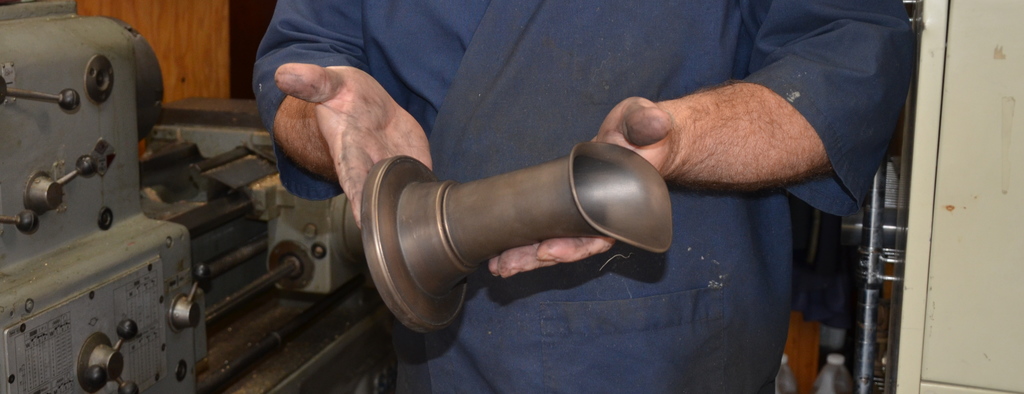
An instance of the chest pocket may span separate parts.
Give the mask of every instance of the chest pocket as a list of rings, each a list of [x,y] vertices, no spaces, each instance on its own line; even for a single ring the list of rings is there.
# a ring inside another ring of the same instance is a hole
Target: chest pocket
[[[554,392],[605,392],[624,389],[633,392],[660,393],[678,392],[684,386],[696,393],[720,392],[724,372],[723,301],[722,290],[705,288],[636,299],[590,302],[547,302],[541,304],[541,323],[544,371],[544,384]]]

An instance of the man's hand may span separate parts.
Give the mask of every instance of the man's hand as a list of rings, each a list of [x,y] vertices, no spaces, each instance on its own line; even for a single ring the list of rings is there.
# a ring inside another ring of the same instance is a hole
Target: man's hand
[[[672,129],[672,120],[668,113],[660,109],[651,101],[638,98],[630,98],[622,102],[610,111],[593,141],[609,143],[623,146],[635,151],[658,168],[666,159],[671,148],[666,137]],[[606,252],[614,244],[614,239],[605,237],[582,237],[578,238],[559,238],[547,240],[537,244],[511,249],[490,260],[487,267],[494,276],[508,277],[523,272],[560,263],[578,261],[594,255]]]
[[[763,86],[747,83],[736,83],[673,100],[656,103],[646,99],[635,97],[624,100],[611,110],[604,120],[594,141],[616,144],[635,151],[653,165],[667,181],[699,188],[740,191],[779,187],[811,177],[827,174],[831,169],[823,144],[814,129],[798,111],[781,97]],[[492,275],[505,277],[530,270],[559,263],[577,261],[608,250],[614,241],[607,238],[566,238],[547,240],[538,244],[512,249],[488,261]]]
[[[781,187],[813,177],[828,174],[831,168],[824,146],[816,131],[792,105],[779,95],[764,86],[748,83],[733,83],[680,98],[656,103],[646,99],[634,97],[624,100],[610,111],[594,140],[616,144],[633,150],[650,162],[668,182],[695,188],[717,190],[750,191]]]
[[[424,131],[415,119],[395,102],[377,81],[361,70],[351,67],[322,67],[305,64],[285,64],[278,68],[274,78],[278,87],[289,96],[281,104],[274,125],[274,137],[285,153],[303,167],[330,178],[337,178],[352,205],[356,221],[360,223],[361,200],[364,183],[370,169],[377,162],[393,156],[404,155],[410,156],[431,167],[429,147]]]

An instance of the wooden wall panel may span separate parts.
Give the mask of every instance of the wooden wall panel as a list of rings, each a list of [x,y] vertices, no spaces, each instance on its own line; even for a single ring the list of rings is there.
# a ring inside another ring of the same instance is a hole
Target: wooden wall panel
[[[189,97],[226,98],[230,96],[229,17],[229,0],[78,0],[78,14],[111,16],[126,21],[144,36],[156,52],[162,69],[165,92],[164,101],[169,102]]]
[[[801,312],[792,311],[790,319],[790,324],[785,351],[789,358],[789,363],[796,377],[800,393],[811,393],[813,384],[818,372],[819,363],[820,323],[804,321]]]

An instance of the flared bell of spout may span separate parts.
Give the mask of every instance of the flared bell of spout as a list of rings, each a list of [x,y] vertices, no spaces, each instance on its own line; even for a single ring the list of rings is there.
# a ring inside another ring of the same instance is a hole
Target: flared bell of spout
[[[569,156],[524,169],[451,187],[444,206],[445,217],[455,250],[469,268],[510,248],[536,243],[550,238],[585,236],[606,236],[652,252],[665,252],[671,243],[671,208],[666,185],[655,169],[640,156],[629,150],[615,145],[599,143],[577,144]]]
[[[533,244],[547,239],[565,237],[607,236],[648,251],[663,252],[669,248],[672,236],[671,206],[666,185],[655,169],[636,153],[615,145],[591,142],[578,144],[568,156],[535,166],[464,184],[449,181],[439,182],[425,166],[409,157],[396,157],[378,163],[371,172],[364,189],[363,206],[363,242],[372,276],[386,304],[406,326],[421,332],[433,331],[447,326],[460,310],[465,290],[463,279],[483,262],[511,248]]]
[[[671,204],[667,188],[661,175],[643,158],[631,151],[614,145],[593,143],[577,145],[570,156],[570,171],[572,188],[576,203],[583,218],[600,233],[639,248],[652,252],[661,253],[667,251],[672,241],[672,219]]]

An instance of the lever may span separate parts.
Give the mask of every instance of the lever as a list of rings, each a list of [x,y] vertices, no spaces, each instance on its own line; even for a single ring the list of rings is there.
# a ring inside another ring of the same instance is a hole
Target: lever
[[[29,100],[53,103],[57,104],[64,110],[70,112],[76,110],[80,104],[80,96],[74,89],[65,89],[57,94],[51,94],[13,88],[8,88],[6,80],[0,76],[0,102],[3,102],[7,96]]]
[[[84,390],[91,393],[98,391],[106,385],[108,381],[114,381],[118,383],[118,394],[137,394],[139,390],[137,384],[131,381],[125,381],[120,378],[124,367],[124,357],[120,351],[124,343],[138,335],[139,329],[137,323],[131,319],[123,319],[117,326],[116,330],[119,339],[112,347],[106,335],[100,332],[96,332],[87,339],[79,358],[79,383]]]
[[[96,174],[96,159],[89,155],[83,155],[76,160],[76,169],[55,181],[47,174],[42,172],[36,173],[29,181],[25,196],[26,208],[38,213],[42,213],[56,209],[63,203],[63,187],[78,176],[88,178]]]
[[[38,217],[32,210],[24,210],[13,216],[0,216],[0,223],[5,224],[13,224],[21,232],[25,234],[33,234],[38,228],[39,220],[38,222]]]
[[[133,339],[138,334],[139,330],[137,323],[131,319],[123,319],[118,325],[116,329],[119,339],[114,347],[115,351],[119,350],[123,342]]]
[[[184,329],[196,327],[199,323],[201,319],[201,310],[199,305],[195,300],[195,296],[198,289],[199,282],[195,280],[188,295],[182,294],[177,295],[171,303],[171,306],[168,312],[168,323],[174,332],[179,332]]]
[[[40,171],[33,174],[30,178],[24,194],[25,207],[37,214],[42,214],[48,211],[57,209],[63,202],[64,192],[63,187],[77,177],[89,178],[97,174],[104,176],[115,156],[113,146],[101,138],[97,143],[92,152],[81,156],[76,160],[75,169],[56,180],[47,173]]]
[[[130,340],[137,336],[139,331],[137,323],[131,319],[123,319],[117,326],[116,331],[119,338],[117,343],[113,346],[114,352],[119,352],[125,342]],[[135,382],[122,380],[120,376],[119,376],[112,379],[118,383],[118,394],[138,394],[139,390],[138,386]]]
[[[88,178],[97,173],[97,169],[96,162],[94,157],[89,155],[82,155],[76,161],[76,169],[55,181],[61,185],[65,185],[76,177],[80,175],[83,177]]]

